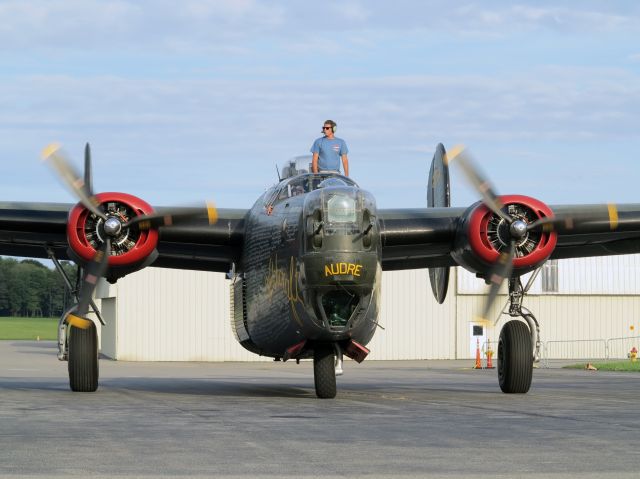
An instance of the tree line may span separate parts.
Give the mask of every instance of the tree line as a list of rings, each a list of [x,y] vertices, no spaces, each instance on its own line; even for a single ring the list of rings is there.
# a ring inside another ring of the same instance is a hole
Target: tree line
[[[0,316],[37,317],[59,317],[73,302],[58,272],[35,260],[27,259],[19,261],[15,259],[0,257]],[[77,268],[72,262],[61,262],[62,266],[72,283],[75,281]]]

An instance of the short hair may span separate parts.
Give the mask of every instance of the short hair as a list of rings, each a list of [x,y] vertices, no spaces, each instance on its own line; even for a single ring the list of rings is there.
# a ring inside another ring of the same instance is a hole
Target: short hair
[[[324,123],[324,125],[328,125],[331,126],[333,132],[335,133],[335,130],[337,126],[336,122],[335,122],[332,120],[326,120]]]

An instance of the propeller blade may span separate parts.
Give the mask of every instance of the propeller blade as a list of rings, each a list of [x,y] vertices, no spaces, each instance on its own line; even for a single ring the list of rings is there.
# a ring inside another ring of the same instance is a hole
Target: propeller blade
[[[97,251],[93,259],[86,267],[82,285],[80,290],[78,306],[76,310],[78,316],[83,317],[87,315],[90,304],[92,300],[93,293],[99,280],[106,274],[108,266],[108,262],[111,250],[111,238],[107,235],[101,249]]]
[[[63,182],[83,205],[94,214],[106,220],[106,215],[98,208],[99,202],[95,197],[90,189],[73,168],[67,156],[59,144],[54,143],[46,147],[42,152],[42,156],[43,160],[50,163]]]
[[[634,219],[620,220],[617,208],[615,204],[599,205],[583,211],[574,213],[541,218],[526,226],[528,231],[541,228],[545,232],[554,231],[559,228],[570,230],[574,229],[578,225],[595,227],[600,226],[605,229],[615,230],[621,225],[629,226],[640,223]]]
[[[496,298],[500,288],[504,280],[510,277],[513,270],[513,260],[515,255],[516,243],[512,238],[508,252],[503,252],[492,269],[488,278],[490,285],[488,296],[482,314],[482,319],[487,319],[490,310]]]
[[[476,165],[463,145],[456,145],[453,149],[448,152],[445,157],[445,163],[449,165],[452,161],[456,160],[461,167],[467,178],[473,186],[480,194],[485,205],[492,211],[510,224],[514,220],[502,210],[504,206],[495,192],[490,183],[484,176]]]
[[[217,209],[213,203],[207,203],[206,208],[199,207],[195,208],[183,208],[172,211],[167,211],[145,215],[136,216],[122,226],[128,228],[137,224],[140,230],[146,230],[163,226],[168,226],[188,222],[201,217],[206,212],[209,224],[213,224],[217,222],[218,216]]]

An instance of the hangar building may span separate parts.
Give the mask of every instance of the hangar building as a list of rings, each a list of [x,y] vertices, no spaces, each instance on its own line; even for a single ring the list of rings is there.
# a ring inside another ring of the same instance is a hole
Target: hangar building
[[[107,325],[102,328],[101,353],[115,359],[133,361],[245,361],[266,360],[244,350],[236,341],[230,326],[230,281],[219,273],[148,268],[121,279],[115,286],[102,283],[97,293]],[[632,346],[640,347],[640,255],[621,256],[554,261],[547,261],[522,304],[534,313],[540,324],[545,359],[625,357]],[[484,351],[488,341],[494,350],[502,326],[511,317],[499,314],[507,302],[506,288],[496,302],[489,317],[496,319],[483,323],[473,319],[481,312],[487,287],[483,282],[461,268],[453,268],[447,298],[440,306],[432,296],[427,270],[412,270],[383,273],[381,314],[379,318],[380,328],[368,346],[371,350],[370,360],[421,359],[463,359],[475,357],[477,343]]]

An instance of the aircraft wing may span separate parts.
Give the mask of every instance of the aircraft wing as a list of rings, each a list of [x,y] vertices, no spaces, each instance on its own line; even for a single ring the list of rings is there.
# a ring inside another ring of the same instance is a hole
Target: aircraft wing
[[[382,209],[378,211],[382,249],[382,270],[396,270],[446,266],[453,266],[457,264],[450,254],[453,249],[458,222],[466,208],[415,208],[413,209]]]
[[[158,256],[151,266],[174,268],[227,272],[231,263],[239,259],[244,233],[244,217],[247,211],[234,209],[217,209],[218,219],[215,224],[209,225],[204,208],[202,218],[196,218],[187,225],[176,224],[170,227],[159,227]],[[38,258],[48,258],[48,250],[52,251],[58,259],[71,259],[68,254],[67,225],[70,210],[76,205],[70,204],[48,203],[0,202],[0,255],[5,255]],[[163,208],[157,208],[157,212],[162,213]]]
[[[395,270],[454,266],[458,264],[452,255],[456,248],[463,248],[470,243],[469,232],[465,231],[465,221],[473,210],[473,206],[469,208],[446,207],[413,209],[382,209],[378,211],[382,249],[382,270]],[[557,243],[549,258],[556,259],[640,253],[640,204],[616,205],[616,221],[613,225],[606,214],[606,205],[566,205],[550,207],[555,216],[582,218],[593,215],[593,211],[603,211],[605,217],[601,221],[577,222],[571,226],[559,225],[555,228],[557,235]]]

